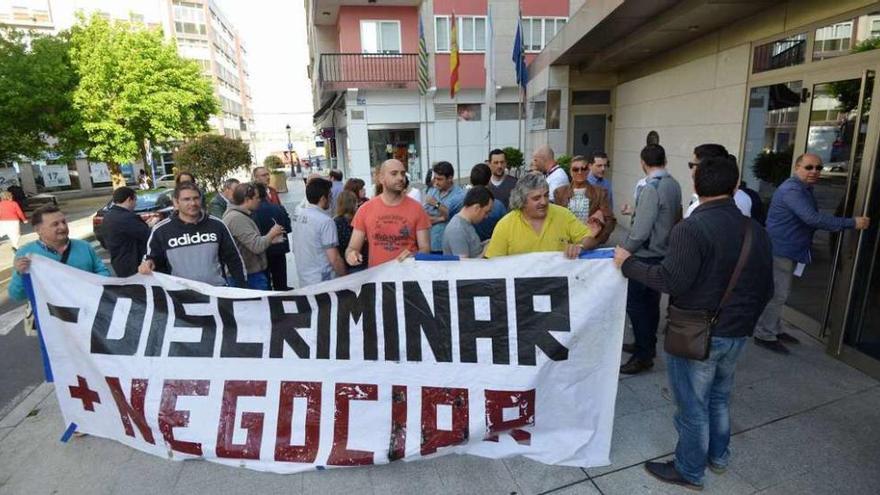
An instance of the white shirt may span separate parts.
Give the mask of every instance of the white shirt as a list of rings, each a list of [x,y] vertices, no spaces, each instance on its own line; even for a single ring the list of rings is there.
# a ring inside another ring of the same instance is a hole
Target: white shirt
[[[743,190],[737,189],[733,198],[736,205],[743,215],[747,217],[751,217],[752,200]],[[693,199],[684,214],[684,218],[688,218],[699,205],[698,195],[694,194]]]
[[[554,203],[554,193],[556,189],[570,184],[567,174],[562,168],[555,164],[554,166],[546,177],[549,187],[549,200]]]

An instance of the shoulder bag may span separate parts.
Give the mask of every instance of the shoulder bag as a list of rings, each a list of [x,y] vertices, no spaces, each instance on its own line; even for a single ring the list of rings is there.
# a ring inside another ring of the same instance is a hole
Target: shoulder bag
[[[743,228],[744,232],[744,238],[738,261],[722,298],[718,306],[714,311],[704,310],[690,310],[679,308],[671,303],[668,307],[666,333],[664,344],[664,350],[668,354],[687,359],[704,360],[709,356],[712,331],[718,322],[722,308],[728,301],[745,265],[751,247],[753,228],[750,218],[746,218]]]

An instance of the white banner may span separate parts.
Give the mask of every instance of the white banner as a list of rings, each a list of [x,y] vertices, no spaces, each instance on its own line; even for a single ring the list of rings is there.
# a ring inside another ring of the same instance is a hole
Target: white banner
[[[42,167],[42,176],[45,188],[69,186],[71,185],[69,173],[67,165],[46,165]]]
[[[626,282],[610,260],[565,260],[561,253],[542,253],[487,260],[395,262],[301,290],[279,293],[215,287],[159,274],[118,279],[98,277],[38,256],[33,259],[31,280],[59,403],[66,422],[76,424],[77,431],[116,440],[143,451],[178,460],[197,457],[224,464],[283,473],[333,467],[378,464],[450,453],[464,453],[493,458],[521,455],[548,464],[588,467],[608,464],[625,314]]]
[[[111,177],[109,169],[107,164],[103,162],[89,162],[91,180],[93,184],[107,183],[111,181]]]

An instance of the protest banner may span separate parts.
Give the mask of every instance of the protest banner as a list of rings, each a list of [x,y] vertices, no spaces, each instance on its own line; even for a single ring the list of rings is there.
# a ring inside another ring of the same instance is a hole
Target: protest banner
[[[143,451],[175,460],[200,458],[229,465],[282,473],[345,466],[378,464],[451,453],[464,453],[493,458],[521,455],[548,464],[589,467],[608,464],[624,322],[626,283],[610,259],[566,260],[561,253],[541,253],[486,260],[396,262],[296,291],[277,293],[210,286],[160,274],[119,279],[99,277],[41,257],[33,258],[30,280],[51,374],[65,421],[80,432],[113,439]]]

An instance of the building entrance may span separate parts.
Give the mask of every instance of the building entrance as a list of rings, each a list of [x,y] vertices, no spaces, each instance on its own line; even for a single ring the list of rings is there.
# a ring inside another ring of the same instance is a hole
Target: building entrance
[[[368,137],[371,167],[378,167],[383,161],[393,158],[399,160],[407,167],[411,180],[416,181],[424,178],[419,166],[418,153],[419,148],[418,129],[368,129]]]

